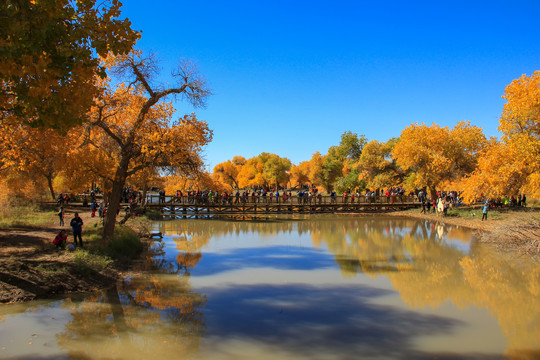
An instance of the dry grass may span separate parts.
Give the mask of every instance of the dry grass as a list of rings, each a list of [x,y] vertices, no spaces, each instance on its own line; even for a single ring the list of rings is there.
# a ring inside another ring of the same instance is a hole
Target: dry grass
[[[0,209],[0,229],[4,229],[16,227],[36,227],[54,224],[58,222],[57,210],[48,210],[41,209],[37,206],[33,205],[28,205],[24,206],[11,206]]]

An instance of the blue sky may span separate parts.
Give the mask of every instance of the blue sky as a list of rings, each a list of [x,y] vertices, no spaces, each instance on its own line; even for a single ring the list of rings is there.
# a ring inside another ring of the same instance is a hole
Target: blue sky
[[[248,158],[267,151],[288,158],[295,164],[308,159],[318,150],[324,155],[330,146],[339,144],[341,133],[349,131],[382,141],[399,136],[402,129],[414,122],[452,126],[463,119],[483,128],[486,136],[499,136],[497,128],[504,101],[501,97],[507,84],[524,74],[540,69],[540,1],[435,1],[317,1],[243,1],[160,1],[124,0],[123,15],[131,19],[133,28],[143,32],[138,49],[156,54],[161,63],[165,81],[179,58],[195,59],[214,93],[205,109],[193,109],[186,103],[175,103],[179,115],[195,111],[199,119],[206,120],[214,132],[214,140],[204,151],[209,168],[238,154]]]

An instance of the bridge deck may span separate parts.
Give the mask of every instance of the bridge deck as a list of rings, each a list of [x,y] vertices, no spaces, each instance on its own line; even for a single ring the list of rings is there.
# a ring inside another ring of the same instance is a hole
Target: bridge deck
[[[294,197],[286,200],[273,198],[264,199],[251,197],[238,199],[232,198],[230,202],[222,199],[203,199],[183,197],[170,197],[163,201],[148,201],[147,207],[160,209],[163,214],[172,216],[203,215],[231,215],[254,214],[282,214],[301,213],[305,214],[324,213],[355,213],[380,212],[400,210],[416,207],[420,204],[412,198],[404,197],[391,198],[381,197],[367,201],[363,197],[357,199],[353,202],[349,199],[324,197],[320,198],[312,198],[305,201]]]

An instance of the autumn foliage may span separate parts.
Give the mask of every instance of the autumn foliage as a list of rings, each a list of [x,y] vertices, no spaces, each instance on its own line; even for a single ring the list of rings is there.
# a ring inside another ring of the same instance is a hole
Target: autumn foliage
[[[533,197],[540,197],[540,70],[529,76],[524,75],[507,86],[503,99],[508,100],[504,106],[500,121],[501,139],[487,139],[481,128],[473,125],[469,122],[459,122],[453,127],[443,127],[434,123],[430,125],[414,123],[404,129],[399,137],[383,142],[375,140],[369,141],[362,136],[349,132],[343,134],[339,145],[330,147],[326,154],[314,153],[312,159],[291,165],[290,170],[282,170],[280,185],[292,187],[311,185],[326,190],[351,191],[368,189],[375,190],[401,186],[410,192],[425,187],[433,196],[437,190],[456,190],[461,192],[465,200],[471,202],[479,198],[513,196],[523,193]],[[257,157],[239,163],[229,160],[214,167],[214,174],[223,182],[235,188],[266,186],[271,183],[264,175],[265,159],[269,156],[279,159],[279,155],[263,153]]]
[[[507,86],[503,98],[508,101],[504,105],[499,128],[503,135],[501,140],[492,140],[480,157],[478,166],[463,183],[466,195],[470,201],[481,193],[487,196],[497,197],[524,192],[535,198],[540,197],[540,71],[536,71],[531,77],[524,75]]]
[[[412,172],[409,176],[413,179],[408,183],[409,187],[413,186],[420,188],[426,187],[433,192],[439,190],[442,185],[450,185],[459,181],[476,168],[478,155],[486,143],[486,139],[481,129],[471,125],[467,122],[460,122],[454,128],[442,127],[435,124],[428,126],[424,124],[413,124],[402,131],[401,136],[394,148],[392,154],[398,164],[403,170]]]
[[[499,122],[500,138],[487,139],[480,128],[468,122],[460,122],[452,127],[414,123],[404,128],[399,137],[385,141],[371,140],[350,131],[344,132],[338,144],[313,154],[311,158],[294,165],[287,157],[265,152],[248,159],[238,156],[216,165],[211,172],[207,171],[201,154],[213,135],[208,124],[193,114],[176,115],[170,97],[178,95],[195,107],[203,107],[211,92],[192,61],[180,61],[170,80],[173,85],[157,83],[156,70],[158,66],[154,59],[131,49],[141,34],[132,30],[127,19],[120,19],[120,2],[113,0],[97,4],[94,0],[49,2],[45,1],[18,2],[9,0],[0,5],[4,20],[0,42],[0,174],[3,191],[33,197],[44,192],[53,199],[59,192],[79,192],[93,184],[105,189],[107,199],[115,209],[119,204],[122,188],[127,185],[144,190],[157,185],[172,193],[177,190],[204,190],[225,191],[255,187],[278,188],[318,187],[320,191],[354,192],[377,191],[398,185],[410,192],[426,187],[433,195],[437,190],[459,190],[468,202],[483,197],[515,196],[524,192],[530,197],[540,197],[540,71],[520,77],[507,86],[502,98],[506,99]],[[50,43],[51,36],[62,40]],[[116,223],[111,214],[108,224]]]

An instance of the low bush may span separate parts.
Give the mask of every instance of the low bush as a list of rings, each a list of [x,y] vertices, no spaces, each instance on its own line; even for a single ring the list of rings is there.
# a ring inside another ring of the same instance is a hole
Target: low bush
[[[151,220],[163,220],[163,216],[159,209],[147,208],[145,213],[145,217]]]
[[[61,266],[58,264],[55,263],[51,264],[40,264],[35,267],[35,271],[36,269],[41,275],[42,276],[49,279],[53,279],[57,277],[58,277],[59,274],[63,275],[67,274],[68,270],[65,266]]]
[[[143,245],[137,233],[127,226],[117,226],[115,230],[115,234],[114,236],[103,249],[104,254],[116,260],[124,260],[133,259],[139,256],[143,250]]]

